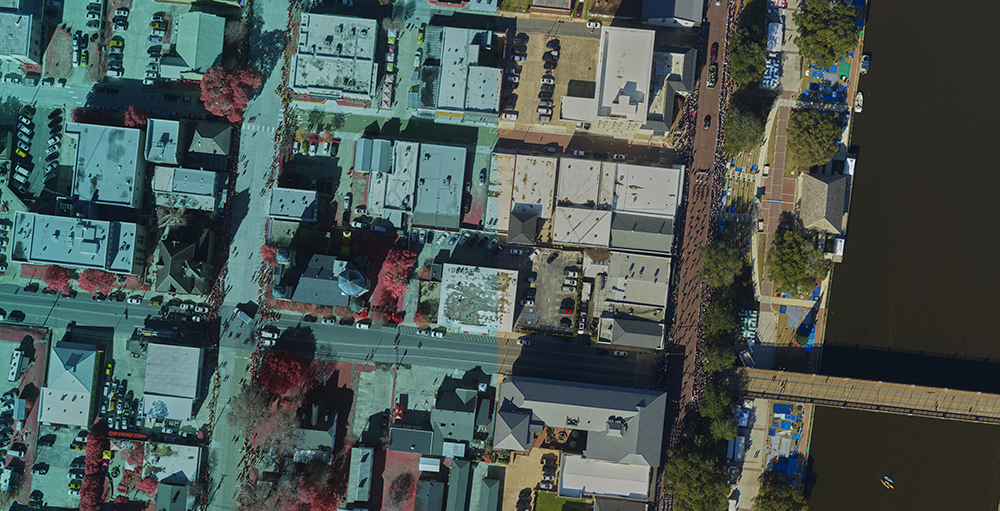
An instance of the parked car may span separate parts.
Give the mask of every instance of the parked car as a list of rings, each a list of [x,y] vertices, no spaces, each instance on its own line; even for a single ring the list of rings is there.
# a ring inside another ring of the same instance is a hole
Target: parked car
[[[587,28],[593,30],[597,29],[601,27],[601,22],[597,21],[588,21],[587,24]]]
[[[359,322],[355,325],[357,329],[370,329],[370,323]]]
[[[547,84],[551,85],[555,83],[553,77],[549,76],[542,76],[540,80],[541,80],[541,84]]]
[[[527,346],[531,344],[531,341],[526,339],[518,339],[517,342],[517,344],[523,346]]]
[[[616,351],[612,354],[616,357],[618,357],[622,358],[627,357],[628,353],[623,351]]]

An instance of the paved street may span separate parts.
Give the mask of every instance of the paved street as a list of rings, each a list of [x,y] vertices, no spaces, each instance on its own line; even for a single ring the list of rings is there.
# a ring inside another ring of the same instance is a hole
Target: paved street
[[[19,310],[25,313],[24,323],[37,325],[55,329],[64,328],[69,324],[74,322],[84,325],[99,325],[105,327],[113,326],[116,332],[129,333],[143,325],[148,314],[159,317],[160,306],[149,306],[147,300],[140,304],[128,304],[124,302],[107,301],[99,302],[92,300],[91,296],[81,292],[75,299],[68,299],[57,296],[46,295],[39,292],[27,293],[19,286],[8,284],[0,287],[0,305],[8,314],[12,311]]]

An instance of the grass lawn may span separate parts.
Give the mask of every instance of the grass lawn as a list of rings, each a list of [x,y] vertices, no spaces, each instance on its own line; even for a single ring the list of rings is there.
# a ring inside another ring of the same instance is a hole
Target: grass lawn
[[[558,497],[556,494],[547,492],[538,492],[537,499],[535,507],[536,511],[586,511],[588,508],[586,503],[580,500],[571,500]]]
[[[531,5],[531,0],[501,0],[499,8],[500,11],[513,12],[527,12]]]

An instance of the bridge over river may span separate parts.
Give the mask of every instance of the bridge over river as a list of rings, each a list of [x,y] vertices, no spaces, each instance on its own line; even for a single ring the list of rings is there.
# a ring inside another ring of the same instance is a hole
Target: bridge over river
[[[738,382],[741,388],[736,389],[740,396],[811,403],[826,406],[967,421],[1000,424],[1000,395],[976,392],[817,375],[744,368],[740,370],[742,382]]]

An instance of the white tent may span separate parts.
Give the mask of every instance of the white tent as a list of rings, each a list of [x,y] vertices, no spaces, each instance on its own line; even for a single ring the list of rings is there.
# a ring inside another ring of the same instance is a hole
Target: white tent
[[[767,52],[780,52],[783,44],[783,23],[769,23],[768,29]]]

